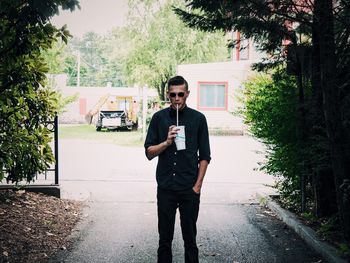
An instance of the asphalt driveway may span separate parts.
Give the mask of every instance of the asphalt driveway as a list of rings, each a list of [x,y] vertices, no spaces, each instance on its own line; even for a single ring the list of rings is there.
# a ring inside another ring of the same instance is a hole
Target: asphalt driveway
[[[150,162],[145,158],[143,148],[127,147],[120,147],[95,141],[71,140],[60,140],[61,184],[63,191],[63,197],[79,199],[88,198],[88,206],[85,219],[80,226],[79,238],[71,248],[58,254],[51,262],[156,262],[157,234],[156,193],[155,173],[156,159]],[[209,167],[202,190],[200,211],[198,223],[198,241],[200,252],[200,262],[318,262],[321,258],[314,252],[291,230],[266,209],[260,206],[254,194],[272,192],[271,188],[264,186],[273,183],[273,178],[255,170],[262,157],[255,153],[262,150],[261,146],[249,137],[239,136],[235,137],[211,137],[212,161]],[[183,262],[183,247],[178,217],[177,219],[173,248],[175,262]]]

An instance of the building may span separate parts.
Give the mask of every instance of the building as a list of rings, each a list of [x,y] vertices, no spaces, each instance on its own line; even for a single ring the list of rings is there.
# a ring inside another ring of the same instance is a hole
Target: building
[[[138,107],[140,102],[142,99],[142,89],[134,87],[75,87],[66,86],[58,88],[65,98],[70,97],[73,99],[73,102],[68,104],[65,108],[64,112],[60,114],[59,119],[60,123],[70,124],[87,123],[85,117],[88,112],[99,102],[100,98],[105,96],[109,94],[111,99],[112,98],[132,97],[133,107]],[[148,100],[158,96],[156,90],[148,90]],[[127,109],[131,106],[125,104],[129,103],[126,99],[124,104],[119,102],[118,109]]]
[[[177,69],[177,74],[183,76],[188,82],[190,91],[190,95],[187,101],[189,106],[200,111],[206,115],[208,123],[209,129],[225,132],[230,132],[243,133],[245,128],[242,119],[235,113],[239,106],[239,97],[243,88],[243,84],[248,78],[254,74],[251,68],[252,64],[258,62],[261,58],[262,54],[258,52],[250,40],[241,40],[239,45],[233,50],[232,61],[223,62],[196,64],[187,64],[179,65]],[[234,33],[237,38],[240,38],[240,33]]]

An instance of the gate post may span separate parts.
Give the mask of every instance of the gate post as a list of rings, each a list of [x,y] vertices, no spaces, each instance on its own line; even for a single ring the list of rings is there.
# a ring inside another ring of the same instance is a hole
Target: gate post
[[[58,115],[56,115],[54,119],[54,147],[55,149],[54,153],[55,159],[55,184],[58,185],[59,183],[59,165],[58,148]]]

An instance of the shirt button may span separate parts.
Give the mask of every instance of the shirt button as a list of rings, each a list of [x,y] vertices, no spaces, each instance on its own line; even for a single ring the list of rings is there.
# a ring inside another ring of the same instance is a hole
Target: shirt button
[[[177,153],[178,152],[173,153],[176,155]]]
[[[173,173],[173,177],[174,176],[177,174]]]
[[[174,164],[175,167],[176,163],[176,161]]]

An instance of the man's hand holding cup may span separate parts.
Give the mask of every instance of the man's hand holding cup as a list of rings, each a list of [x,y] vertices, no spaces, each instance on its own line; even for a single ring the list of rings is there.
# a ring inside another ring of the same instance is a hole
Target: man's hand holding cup
[[[173,125],[169,127],[169,129],[167,139],[165,143],[166,143],[166,146],[170,146],[173,142],[175,139],[177,135],[177,133],[179,129],[179,128],[176,127],[176,125]]]

